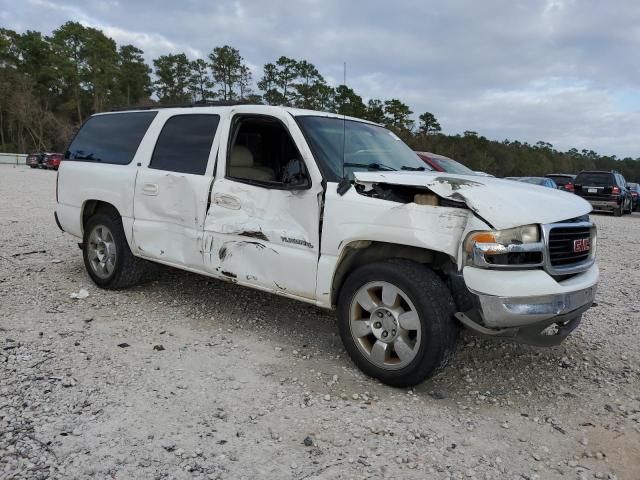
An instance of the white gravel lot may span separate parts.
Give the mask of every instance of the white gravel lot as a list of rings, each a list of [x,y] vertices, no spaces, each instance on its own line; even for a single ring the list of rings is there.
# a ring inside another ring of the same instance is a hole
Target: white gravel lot
[[[352,478],[516,479],[593,478],[640,479],[640,214],[622,217],[597,216],[601,278],[596,307],[586,313],[581,326],[562,346],[544,349],[463,336],[455,361],[443,373],[412,390],[392,389],[362,375],[344,354],[332,312],[177,270],[163,269],[154,281],[123,292],[102,291],[93,285],[85,272],[77,241],[57,229],[53,219],[56,173],[0,165],[0,478],[178,478],[252,478],[303,479]],[[69,298],[83,287],[90,293],[86,299]]]

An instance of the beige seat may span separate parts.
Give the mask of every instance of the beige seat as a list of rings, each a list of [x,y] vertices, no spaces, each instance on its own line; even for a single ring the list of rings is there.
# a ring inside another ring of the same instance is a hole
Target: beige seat
[[[242,145],[234,145],[231,154],[229,171],[231,176],[236,178],[263,181],[275,181],[275,175],[273,170],[267,167],[255,165],[253,155],[249,149]]]

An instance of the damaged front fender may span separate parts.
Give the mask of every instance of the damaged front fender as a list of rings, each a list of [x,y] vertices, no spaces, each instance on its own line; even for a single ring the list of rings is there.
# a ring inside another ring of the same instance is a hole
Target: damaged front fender
[[[356,186],[360,185],[367,189],[373,189],[375,185],[384,184],[427,189],[443,199],[465,205],[492,227],[498,229],[506,229],[528,224],[543,224],[557,222],[574,218],[588,214],[591,210],[590,204],[579,197],[563,191],[513,181],[481,176],[457,175],[439,172],[422,172],[387,171],[383,172],[354,172]]]

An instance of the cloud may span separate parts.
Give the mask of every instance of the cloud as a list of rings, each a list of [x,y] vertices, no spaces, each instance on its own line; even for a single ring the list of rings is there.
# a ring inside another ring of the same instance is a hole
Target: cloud
[[[604,2],[597,0],[551,0],[532,2],[453,0],[445,2],[315,0],[286,0],[204,1],[140,0],[92,2],[77,0],[0,0],[3,26],[19,30],[34,29],[48,32],[70,19],[102,29],[119,43],[132,43],[143,49],[149,62],[160,54],[183,51],[192,57],[205,57],[213,47],[228,44],[240,49],[258,81],[262,65],[282,55],[309,60],[319,68],[325,78],[341,82],[343,61],[348,63],[348,83],[365,98],[398,98],[409,104],[416,114],[431,110],[440,120],[446,133],[474,130],[492,139],[547,140],[559,148],[586,148],[620,156],[640,157],[640,64],[633,53],[640,50],[640,11],[635,0]]]

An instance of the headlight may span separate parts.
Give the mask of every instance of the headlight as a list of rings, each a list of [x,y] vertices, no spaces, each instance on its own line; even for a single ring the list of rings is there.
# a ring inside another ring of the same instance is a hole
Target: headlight
[[[527,267],[538,266],[542,264],[544,247],[540,240],[540,230],[537,224],[502,230],[473,232],[468,235],[464,245],[465,255],[465,263],[481,267]]]

